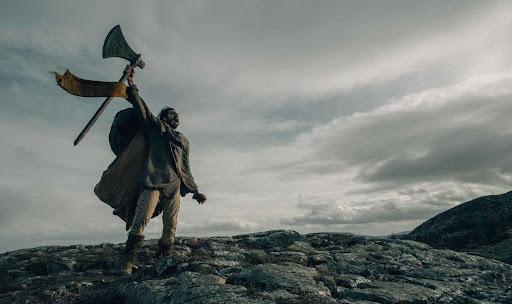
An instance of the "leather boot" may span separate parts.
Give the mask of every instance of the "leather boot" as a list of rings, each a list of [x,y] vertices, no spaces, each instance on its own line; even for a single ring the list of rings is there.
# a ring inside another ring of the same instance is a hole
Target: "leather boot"
[[[142,241],[145,237],[129,233],[128,236],[124,251],[124,256],[123,254],[124,259],[121,271],[126,274],[131,274],[132,270],[135,265],[137,261],[137,253]]]
[[[166,242],[162,241],[162,239],[159,239],[158,244],[158,253],[157,253],[159,257],[165,257],[170,255],[172,251],[173,243],[173,242],[170,244]]]

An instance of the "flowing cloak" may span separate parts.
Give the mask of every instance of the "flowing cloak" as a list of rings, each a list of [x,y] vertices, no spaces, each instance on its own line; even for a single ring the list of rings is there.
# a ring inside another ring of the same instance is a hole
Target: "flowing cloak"
[[[126,230],[130,229],[141,187],[158,188],[158,184],[165,185],[165,176],[158,168],[158,160],[167,159],[172,163],[174,178],[181,179],[180,193],[183,197],[188,193],[193,193],[198,191],[191,172],[189,162],[189,143],[185,136],[179,132],[171,130],[168,125],[163,125],[161,121],[150,113],[145,104],[137,94],[138,103],[132,100],[133,108],[126,109],[117,113],[114,119],[109,136],[110,147],[117,157],[103,173],[101,179],[93,190],[99,199],[114,208],[113,213],[126,222]],[[154,147],[162,147],[162,138],[171,156],[162,158],[159,152],[155,151]],[[146,125],[152,126],[151,131],[145,130],[144,123],[140,119],[140,108],[145,108],[147,115]],[[152,216],[153,218],[162,212],[164,206],[159,202]],[[162,193],[166,194],[164,186]]]
[[[109,141],[112,150],[117,157],[108,167],[103,173],[101,179],[95,187],[94,192],[100,200],[114,208],[113,214],[119,216],[122,220],[126,222],[126,230],[130,229],[140,191],[140,186],[137,180],[145,160],[147,152],[146,143],[146,139],[138,125],[133,108],[129,108],[118,112],[115,117],[109,135]],[[152,216],[156,216],[161,212],[161,208],[157,208]]]

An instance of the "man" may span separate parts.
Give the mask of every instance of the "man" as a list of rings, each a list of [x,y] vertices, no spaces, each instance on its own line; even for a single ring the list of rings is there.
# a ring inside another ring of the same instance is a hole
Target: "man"
[[[134,69],[128,65],[126,69],[128,86],[127,90],[128,100],[133,106],[145,139],[146,147],[146,158],[138,174],[137,183],[140,187],[140,191],[124,252],[124,262],[121,270],[128,274],[132,274],[132,269],[136,263],[137,251],[144,237],[144,228],[152,217],[157,206],[163,211],[163,228],[162,235],[158,242],[159,254],[163,256],[169,255],[174,242],[180,201],[180,195],[184,196],[188,193],[193,193],[193,198],[200,204],[206,203],[206,195],[200,193],[190,171],[189,160],[189,143],[185,136],[176,130],[179,124],[179,115],[173,108],[163,108],[157,118],[152,114],[146,104],[139,96],[137,87],[134,83]]]

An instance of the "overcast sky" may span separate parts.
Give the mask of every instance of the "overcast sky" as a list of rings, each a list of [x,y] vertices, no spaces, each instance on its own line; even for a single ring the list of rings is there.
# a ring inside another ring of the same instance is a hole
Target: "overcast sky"
[[[147,67],[136,72],[136,84],[153,112],[170,105],[181,114],[180,130],[191,142],[191,168],[200,190],[208,196],[208,204],[199,207],[189,196],[182,199],[177,235],[227,235],[272,229],[293,229],[303,233],[317,231],[345,231],[374,236],[410,230],[425,220],[460,203],[484,195],[509,191],[512,178],[512,3],[502,1],[251,1],[0,1],[0,97],[0,251],[50,244],[121,242],[125,241],[124,223],[94,196],[93,188],[114,156],[108,144],[109,127],[116,112],[131,105],[116,98],[78,147],[73,147],[73,141],[103,100],[71,96],[57,86],[50,71],[62,72],[67,68],[84,79],[117,81],[126,63],[121,59],[101,59],[101,47],[108,30],[119,23],[130,45],[143,55]],[[162,226],[160,217],[152,220],[146,230],[147,238],[158,238]]]

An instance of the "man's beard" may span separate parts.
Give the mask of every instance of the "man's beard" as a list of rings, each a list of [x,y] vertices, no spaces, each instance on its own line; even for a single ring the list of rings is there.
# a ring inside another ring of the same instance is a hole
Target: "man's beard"
[[[179,123],[179,121],[175,120],[165,120],[165,121],[171,128],[176,129],[178,127]]]

